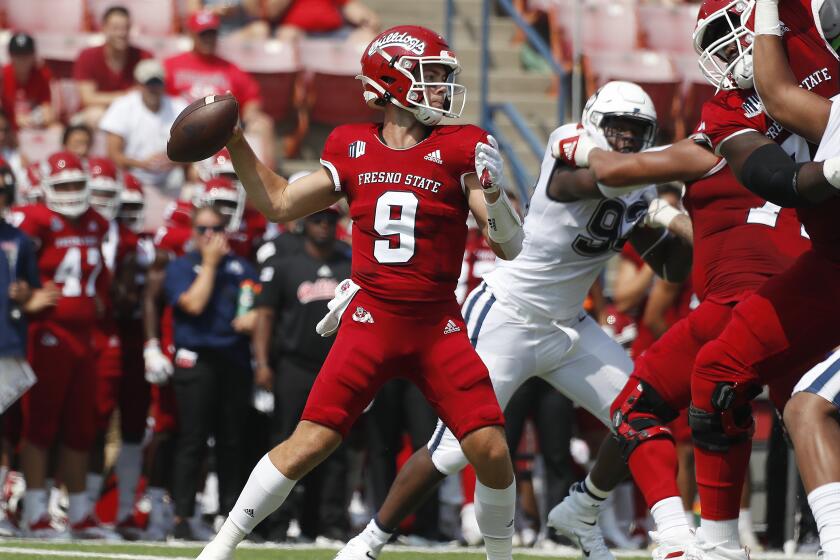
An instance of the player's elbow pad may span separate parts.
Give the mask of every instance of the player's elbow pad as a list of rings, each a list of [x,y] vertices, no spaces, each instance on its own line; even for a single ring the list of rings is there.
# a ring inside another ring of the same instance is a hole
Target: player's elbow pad
[[[524,237],[521,219],[511,205],[505,193],[501,191],[500,195],[494,203],[486,202],[488,217],[488,238],[502,249],[504,260],[511,260],[517,256],[521,250]]]
[[[789,208],[808,204],[808,201],[800,196],[796,188],[797,175],[802,164],[797,164],[776,144],[768,144],[757,149],[749,155],[743,165],[741,172],[741,182],[747,189],[766,200],[782,207]]]
[[[649,185],[636,185],[620,187],[614,187],[606,185],[600,182],[597,182],[597,186],[599,190],[605,198],[618,198],[647,186]]]

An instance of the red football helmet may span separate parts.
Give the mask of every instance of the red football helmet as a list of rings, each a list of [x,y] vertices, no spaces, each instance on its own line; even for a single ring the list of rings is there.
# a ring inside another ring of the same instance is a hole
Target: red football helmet
[[[694,47],[699,56],[699,65],[706,79],[719,90],[748,89],[753,87],[753,66],[752,55],[754,34],[752,17],[754,12],[755,0],[704,0],[699,11],[697,24],[693,35]]]
[[[244,198],[241,188],[225,177],[215,177],[205,182],[196,195],[194,203],[196,207],[211,206],[228,218],[226,225],[226,231],[239,231],[244,207]]]
[[[89,178],[88,183],[90,191],[90,203],[93,208],[109,221],[117,217],[121,199],[120,195],[123,189],[116,166],[111,159],[100,157],[90,157],[88,161]]]
[[[168,204],[164,210],[164,223],[165,227],[170,228],[191,227],[192,217],[192,213],[195,207],[191,201],[179,199]]]
[[[143,185],[132,173],[124,172],[122,177],[124,187],[120,194],[120,202],[118,214],[119,220],[137,234],[143,230],[145,216],[144,214],[145,206]]]
[[[45,200],[47,207],[54,211],[69,217],[77,217],[84,213],[89,207],[88,175],[81,159],[73,153],[66,151],[62,151],[53,154],[41,164],[40,177]]]
[[[240,182],[233,166],[230,154],[227,148],[224,148],[211,157],[203,161],[198,164],[198,173],[203,182],[216,177],[224,177],[236,183]]]
[[[362,73],[356,77],[364,83],[364,100],[372,108],[381,107],[390,102],[413,113],[419,122],[429,126],[436,125],[443,117],[458,118],[463,110],[466,91],[465,87],[454,82],[454,76],[461,70],[458,60],[442,36],[422,26],[397,26],[384,31],[373,40],[364,52],[361,59]],[[426,81],[426,68],[431,65],[442,65],[449,69],[443,81]],[[433,106],[430,102],[430,90],[445,88],[443,107]]]

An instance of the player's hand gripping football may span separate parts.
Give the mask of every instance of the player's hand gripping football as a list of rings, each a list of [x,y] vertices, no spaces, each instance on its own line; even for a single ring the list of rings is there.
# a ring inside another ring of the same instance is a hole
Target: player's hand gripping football
[[[162,352],[157,339],[150,339],[145,344],[143,353],[145,369],[145,378],[147,382],[157,385],[162,385],[166,384],[175,371],[171,362]]]
[[[554,158],[562,161],[566,164],[571,167],[585,168],[589,166],[589,156],[592,150],[601,147],[585,131],[581,131],[579,135],[561,139],[551,144],[551,151]]]
[[[485,194],[493,194],[505,188],[504,181],[504,163],[499,148],[499,144],[492,135],[488,135],[487,139],[489,143],[480,142],[475,145],[475,170]]]

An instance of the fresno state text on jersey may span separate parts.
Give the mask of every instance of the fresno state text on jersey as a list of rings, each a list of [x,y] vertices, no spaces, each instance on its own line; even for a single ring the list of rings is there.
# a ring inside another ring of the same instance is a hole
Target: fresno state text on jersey
[[[33,239],[38,247],[38,267],[42,286],[52,281],[62,293],[55,307],[45,309],[37,318],[89,328],[97,322],[97,307],[96,298],[103,283],[107,281],[108,272],[104,267],[101,245],[108,228],[108,222],[94,210],[90,208],[74,221],[42,205],[31,205],[17,209],[15,219],[19,224],[20,229]]]
[[[476,143],[486,141],[486,133],[476,126],[437,126],[432,128],[428,137],[409,148],[397,149],[387,146],[381,137],[378,124],[367,123],[340,126],[327,139],[321,162],[332,176],[336,189],[344,192],[348,199],[353,228],[352,278],[368,293],[382,299],[413,301],[441,301],[453,299],[465,247],[468,206],[464,183],[465,175],[474,172],[474,152]]]

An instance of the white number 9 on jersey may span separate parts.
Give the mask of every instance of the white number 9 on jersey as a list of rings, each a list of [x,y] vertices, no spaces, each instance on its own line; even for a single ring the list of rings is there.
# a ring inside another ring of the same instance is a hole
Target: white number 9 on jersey
[[[406,263],[413,257],[415,250],[415,227],[418,199],[414,193],[401,191],[387,191],[378,198],[375,210],[374,229],[379,235],[390,239],[382,239],[374,241],[374,256],[379,263],[386,264],[401,264]],[[392,246],[393,235],[397,237],[397,246]],[[399,213],[394,218],[394,209],[398,209]]]

